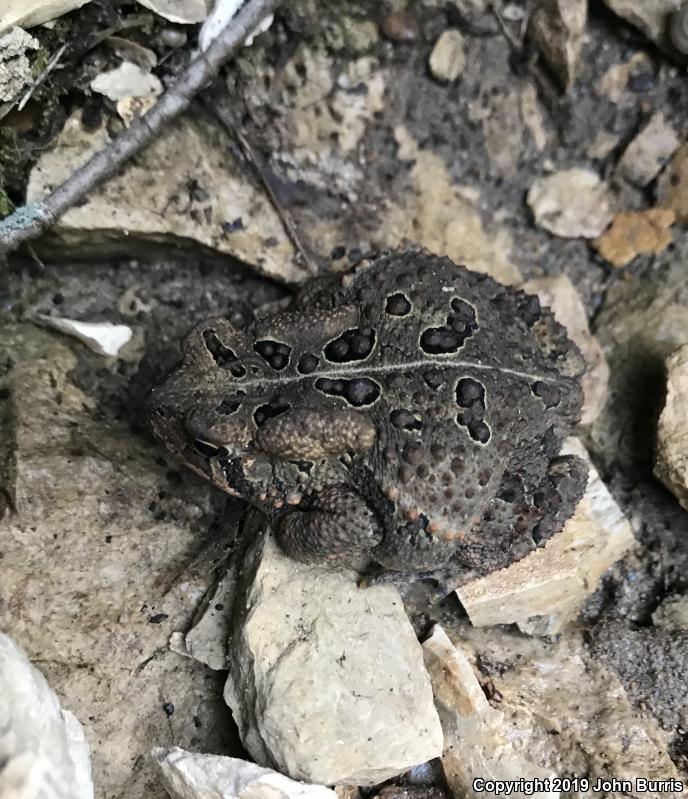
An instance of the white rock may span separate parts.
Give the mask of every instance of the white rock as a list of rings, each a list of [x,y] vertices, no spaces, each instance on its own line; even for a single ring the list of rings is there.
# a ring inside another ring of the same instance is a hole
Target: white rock
[[[100,74],[91,81],[91,90],[104,95],[114,102],[130,97],[141,97],[158,96],[162,91],[162,85],[159,79],[148,70],[143,69],[138,65],[128,61],[124,61],[115,69]]]
[[[654,473],[676,497],[683,507],[688,509],[688,415],[686,411],[688,404],[688,345],[683,345],[666,359],[667,382],[665,403],[659,419],[657,435],[658,445]]]
[[[139,4],[151,10],[160,16],[174,23],[185,24],[192,24],[201,22],[207,18],[210,0],[136,0]]]
[[[456,80],[463,71],[465,64],[464,42],[462,34],[458,30],[450,29],[443,32],[433,47],[429,60],[430,71],[434,78],[443,82],[450,82]]]
[[[619,162],[617,168],[622,177],[639,186],[647,186],[659,173],[680,143],[677,133],[671,125],[665,121],[663,113],[657,112],[652,117],[648,123],[628,145]]]
[[[198,38],[200,51],[206,50],[211,43],[233,18],[244,4],[244,0],[216,0],[215,5],[202,26]],[[263,20],[246,40],[245,45],[250,47],[256,35],[265,31],[271,26],[274,17],[271,13]]]
[[[440,625],[436,624],[423,645],[425,661],[431,680],[445,739],[442,764],[449,788],[454,796],[469,799],[484,799],[486,792],[474,788],[474,779],[492,780],[543,779],[555,776],[554,772],[534,762],[524,753],[518,750],[511,735],[504,714],[491,706],[465,654],[454,646]],[[559,791],[537,791],[526,795],[554,799],[559,796]],[[510,797],[526,797],[523,791],[512,791]]]
[[[539,179],[532,185],[528,193],[527,200],[534,215],[536,224],[557,236],[568,238],[594,238],[601,234],[611,221],[613,215],[610,209],[610,203],[606,186],[595,173],[587,170],[574,168],[556,173]]]
[[[189,752],[177,747],[166,749],[157,746],[151,754],[160,771],[163,784],[173,799],[337,799],[335,792],[323,786],[303,783],[291,779],[277,772],[237,758]]]
[[[396,589],[388,585],[358,589],[354,572],[298,563],[283,555],[271,539],[263,546],[259,535],[242,558],[242,580],[246,581],[234,602],[242,611],[237,617],[229,648],[230,670],[224,695],[233,712],[245,748],[258,763],[267,764],[296,779],[325,784],[343,783],[361,785],[374,785],[439,755],[442,748],[442,734],[420,648]]]
[[[540,634],[555,634],[574,615],[588,595],[595,591],[604,572],[633,546],[635,540],[629,523],[601,479],[582,444],[576,439],[567,439],[563,452],[577,455],[587,460],[589,469],[588,487],[572,518],[544,546],[533,551],[528,556],[506,568],[461,586],[456,592],[474,626],[519,623],[525,631]]]
[[[130,327],[106,322],[91,323],[39,314],[36,318],[44,324],[68,335],[74,336],[99,354],[114,357],[132,338],[133,332]]]
[[[47,22],[73,10],[81,7],[91,0],[4,0],[0,5],[0,34],[16,25],[27,28]]]
[[[73,714],[60,708],[58,700],[41,673],[30,662],[23,651],[7,636],[0,632],[0,795],[5,799],[93,799],[89,751],[82,726]]]
[[[565,327],[570,337],[580,350],[586,363],[586,370],[581,379],[584,396],[584,400],[580,424],[589,425],[596,419],[606,402],[608,394],[609,368],[602,347],[590,331],[584,306],[575,288],[567,276],[561,275],[556,277],[544,277],[528,281],[521,286],[524,291],[538,295],[541,304],[551,309],[557,321]]]
[[[0,104],[5,102],[10,103],[17,99],[21,91],[32,82],[31,64],[26,54],[28,50],[36,50],[39,46],[39,41],[19,27],[15,27],[0,37]]]

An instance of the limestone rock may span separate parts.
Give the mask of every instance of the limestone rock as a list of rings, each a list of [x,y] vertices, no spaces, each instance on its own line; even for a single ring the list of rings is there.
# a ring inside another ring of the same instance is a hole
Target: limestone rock
[[[450,29],[443,32],[433,47],[429,60],[430,72],[436,80],[443,82],[452,82],[460,76],[465,66],[465,57],[463,36],[458,30]]]
[[[59,701],[41,673],[30,662],[24,653],[10,637],[0,633],[0,795],[5,799],[32,799],[39,796],[54,799],[92,799],[93,793],[88,745],[81,724],[73,714],[60,708]]]
[[[664,599],[653,613],[652,616],[653,625],[658,628],[669,631],[681,631],[688,632],[688,595],[684,594],[682,595],[672,595]]]
[[[655,474],[677,498],[683,507],[688,509],[688,416],[685,411],[688,404],[688,345],[684,345],[674,352],[666,361],[667,382],[665,403],[659,421],[657,435],[657,450],[655,468]]]
[[[0,34],[14,26],[29,28],[49,21],[78,8],[91,1],[89,0],[5,0],[0,7]]]
[[[185,634],[178,632],[173,633],[170,642],[170,648],[177,653],[194,659],[215,670],[224,670],[228,669],[227,644],[230,635],[234,593],[236,589],[236,577],[230,570],[221,576],[216,585],[210,589],[200,606],[193,621],[191,629]]]
[[[115,69],[99,74],[91,83],[92,90],[104,95],[114,102],[130,97],[157,97],[162,91],[162,82],[148,70],[142,68],[136,64],[125,60]]]
[[[659,173],[679,145],[679,139],[673,127],[667,123],[662,112],[656,112],[647,124],[627,146],[617,166],[619,174],[629,181],[639,186],[647,186]]]
[[[539,179],[531,186],[526,199],[534,215],[536,224],[555,235],[566,238],[594,238],[602,233],[612,219],[609,199],[606,186],[595,173],[588,170],[575,168],[558,172]]]
[[[615,216],[610,226],[601,236],[594,240],[593,245],[604,259],[618,268],[626,265],[639,255],[660,254],[672,241],[671,227],[676,217],[674,210],[661,208],[653,208],[642,211],[620,213]]]
[[[542,779],[555,776],[554,772],[535,762],[516,746],[508,733],[508,726],[504,714],[491,706],[465,654],[451,642],[442,628],[437,623],[423,645],[425,660],[431,680],[445,739],[442,764],[449,789],[454,796],[478,799],[486,794],[475,785],[474,780]],[[537,791],[529,795],[541,798],[559,798],[559,791]],[[526,797],[525,793],[517,791],[509,795],[516,797]]]
[[[397,591],[389,585],[358,589],[354,572],[298,563],[283,555],[271,539],[264,543],[258,534],[242,558],[242,584],[234,606],[240,609],[229,645],[230,669],[224,697],[231,707],[245,748],[258,763],[272,767],[294,778],[319,783],[376,784],[439,755],[442,747],[442,734],[420,648]]]
[[[527,632],[550,635],[558,632],[596,588],[604,572],[633,546],[635,541],[630,525],[598,474],[582,444],[576,439],[568,439],[563,450],[588,460],[589,474],[587,489],[572,518],[545,545],[508,567],[461,586],[456,592],[474,626],[517,623]]]
[[[636,0],[604,0],[605,4],[615,13],[637,28],[655,44],[660,48],[667,49],[667,40],[666,36],[667,20],[670,14],[680,8],[683,0],[644,0],[640,3]]]
[[[575,81],[577,66],[582,46],[587,19],[587,0],[545,0],[532,16],[530,23],[530,34],[537,44],[547,64],[559,78],[565,90],[571,89]]]
[[[238,758],[189,752],[177,747],[166,749],[157,746],[152,752],[153,759],[160,771],[163,784],[173,799],[209,799],[213,797],[220,799],[337,799],[335,792],[323,786],[298,782],[279,773]]]
[[[597,779],[635,779],[639,776],[649,779],[679,779],[679,774],[667,751],[667,737],[651,717],[634,710],[616,673],[591,656],[579,630],[565,633],[554,643],[524,637],[512,631],[498,628],[480,629],[466,626],[459,641],[454,641],[472,664],[480,663],[481,680],[490,693],[499,697],[499,706],[504,718],[504,732],[519,750],[537,753],[539,762],[557,774],[586,775],[594,785]],[[680,799],[681,794],[670,792],[636,793],[654,799]],[[573,792],[569,795],[578,799],[589,796],[589,792]],[[677,685],[681,678],[680,673],[674,673],[672,682]]]
[[[172,482],[174,473],[144,437],[134,435],[129,422],[103,416],[92,398],[68,379],[78,362],[64,337],[28,324],[0,329],[0,362],[7,366],[0,380],[0,451],[0,517],[6,500],[13,510],[0,519],[2,554],[0,628],[22,644],[31,659],[38,659],[51,686],[83,723],[91,748],[93,779],[101,797],[164,799],[164,789],[155,781],[148,753],[153,745],[203,746],[209,751],[236,751],[228,728],[221,676],[167,650],[170,631],[189,627],[196,606],[206,591],[219,555],[210,557],[203,541],[215,512],[210,487],[188,474],[182,483]]]
[[[219,129],[186,116],[168,125],[147,149],[107,182],[89,193],[86,201],[65,213],[51,230],[65,246],[83,251],[132,251],[137,241],[193,242],[253,265],[265,276],[295,282],[306,274],[293,260],[294,250],[270,201],[227,148],[224,135]],[[95,151],[107,145],[110,139],[105,126],[91,133],[84,129],[77,112],[67,122],[51,150],[43,153],[31,172],[27,193],[28,202],[36,201],[65,179]]]
[[[15,27],[0,36],[0,103],[11,103],[17,99],[24,88],[32,82],[31,64],[26,54],[30,50],[36,50],[39,46],[39,41],[19,27]]]
[[[544,277],[531,280],[521,285],[524,291],[537,294],[542,305],[550,308],[558,322],[566,328],[570,337],[582,352],[586,365],[586,370],[582,377],[584,400],[580,424],[587,425],[591,424],[603,408],[607,398],[609,377],[609,368],[601,346],[590,331],[584,306],[574,286],[565,274],[555,277]]]
[[[160,16],[173,23],[186,24],[191,24],[202,22],[207,17],[210,4],[207,0],[136,0],[139,4],[151,10]]]
[[[657,185],[657,205],[675,211],[677,221],[684,222],[688,221],[688,143],[684,143],[675,153],[673,157],[659,178]]]

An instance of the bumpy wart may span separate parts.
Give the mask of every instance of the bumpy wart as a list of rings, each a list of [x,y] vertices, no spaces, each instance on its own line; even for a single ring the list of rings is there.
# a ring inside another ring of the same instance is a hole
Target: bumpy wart
[[[583,367],[581,356],[549,311],[533,297],[425,252],[393,253],[362,263],[351,272],[314,281],[303,288],[294,310],[262,319],[240,330],[217,318],[193,328],[183,344],[183,362],[149,398],[152,428],[171,451],[226,492],[242,497],[270,514],[282,547],[297,559],[355,564],[369,562],[394,571],[426,571],[462,579],[508,565],[553,535],[571,515],[585,487],[586,470],[579,458],[558,455],[562,441],[578,421],[581,404],[579,377]]]

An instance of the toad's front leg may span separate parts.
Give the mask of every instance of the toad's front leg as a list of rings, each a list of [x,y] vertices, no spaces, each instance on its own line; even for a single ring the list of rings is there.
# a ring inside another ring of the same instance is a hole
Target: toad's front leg
[[[281,516],[276,525],[276,540],[287,555],[302,562],[309,563],[329,562],[347,566],[355,566],[383,539],[383,530],[374,514],[359,495],[347,486],[340,484],[326,488],[315,495],[309,506],[287,511]]]

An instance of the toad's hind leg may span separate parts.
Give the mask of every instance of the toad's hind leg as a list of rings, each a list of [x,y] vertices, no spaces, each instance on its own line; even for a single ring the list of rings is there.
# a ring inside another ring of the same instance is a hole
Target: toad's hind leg
[[[389,582],[398,584],[419,580],[433,579],[438,585],[433,598],[437,601],[470,580],[507,567],[527,555],[558,532],[573,514],[586,489],[588,469],[585,460],[573,455],[565,455],[552,458],[542,479],[531,495],[520,486],[520,492],[514,484],[510,486],[513,496],[506,493],[496,500],[499,506],[488,509],[478,525],[462,540],[457,542],[451,558],[437,568],[414,572],[381,572],[365,579],[364,586]]]
[[[383,537],[382,529],[373,513],[359,495],[342,485],[336,485],[319,492],[314,498],[310,507],[291,510],[282,515],[276,526],[276,539],[283,551],[292,558],[307,563],[329,562],[347,566],[359,566],[362,559]]]

